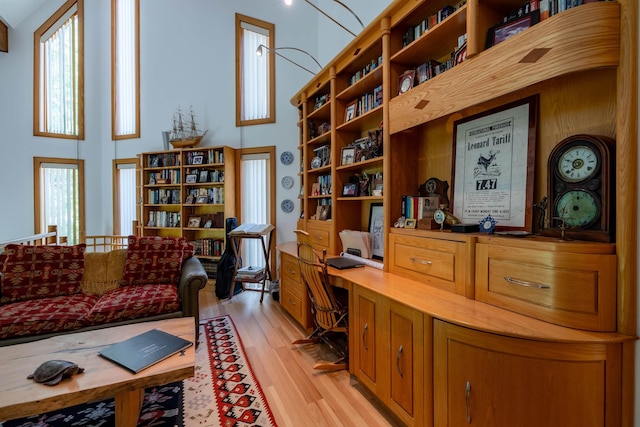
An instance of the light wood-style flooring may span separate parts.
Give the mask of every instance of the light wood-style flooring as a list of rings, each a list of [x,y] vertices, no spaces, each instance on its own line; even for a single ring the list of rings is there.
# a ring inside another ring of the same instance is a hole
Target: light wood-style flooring
[[[214,283],[210,280],[207,286],[200,291],[200,318],[205,319],[224,314],[229,314],[237,328],[252,367],[267,399],[278,425],[299,427],[310,426],[395,426],[399,424],[376,402],[370,396],[347,371],[323,372],[311,369],[315,362],[329,359],[331,355],[324,346],[314,345],[293,346],[290,342],[307,335],[270,295],[265,294],[263,304],[259,302],[260,292],[249,290],[236,295],[230,300],[220,300],[215,296]]]

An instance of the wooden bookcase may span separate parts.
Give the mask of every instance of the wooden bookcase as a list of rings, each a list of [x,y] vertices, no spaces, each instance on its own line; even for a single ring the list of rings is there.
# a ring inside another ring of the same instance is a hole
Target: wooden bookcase
[[[142,235],[173,236],[182,236],[196,245],[197,257],[204,259],[218,260],[224,251],[225,237],[225,219],[235,216],[235,174],[235,149],[222,145],[221,147],[199,147],[176,150],[143,153],[139,156],[141,176],[141,201],[139,222]]]

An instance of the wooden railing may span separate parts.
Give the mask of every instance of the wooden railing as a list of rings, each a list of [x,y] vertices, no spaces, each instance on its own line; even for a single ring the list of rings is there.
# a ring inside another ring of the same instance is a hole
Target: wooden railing
[[[116,249],[127,248],[128,244],[128,236],[104,235],[98,235],[94,236],[85,236],[86,250],[88,252],[107,252]]]
[[[47,232],[16,239],[8,240],[0,242],[0,253],[4,247],[10,244],[17,244],[40,245],[48,245],[60,243],[61,244],[66,244],[68,238],[64,237],[59,237],[57,234],[57,225],[50,225]]]

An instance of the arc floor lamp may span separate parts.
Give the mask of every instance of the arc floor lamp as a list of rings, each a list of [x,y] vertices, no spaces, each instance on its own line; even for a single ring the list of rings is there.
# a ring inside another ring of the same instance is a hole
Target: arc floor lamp
[[[315,4],[308,0],[303,0],[307,3],[336,24],[355,37],[357,35],[354,33],[327,13],[321,9]],[[339,0],[331,0],[338,4],[344,8],[354,16],[364,29],[364,25],[358,16],[345,4]],[[289,6],[292,4],[293,0],[284,0],[285,4]]]
[[[304,70],[314,75],[317,73],[283,55],[276,51],[283,50],[291,50],[300,52],[306,55],[314,61],[318,66],[321,70],[323,68],[321,64],[310,54],[304,50],[299,48],[291,47],[268,48],[266,45],[260,44],[257,49],[255,53],[259,56],[263,56],[264,51],[271,53],[280,57]]]

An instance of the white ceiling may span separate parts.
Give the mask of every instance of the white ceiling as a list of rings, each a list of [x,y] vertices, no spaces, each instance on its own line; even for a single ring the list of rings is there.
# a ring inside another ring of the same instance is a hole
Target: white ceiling
[[[0,0],[0,19],[11,28],[14,28],[19,25],[22,21],[24,19],[43,4],[44,4],[46,0]]]

